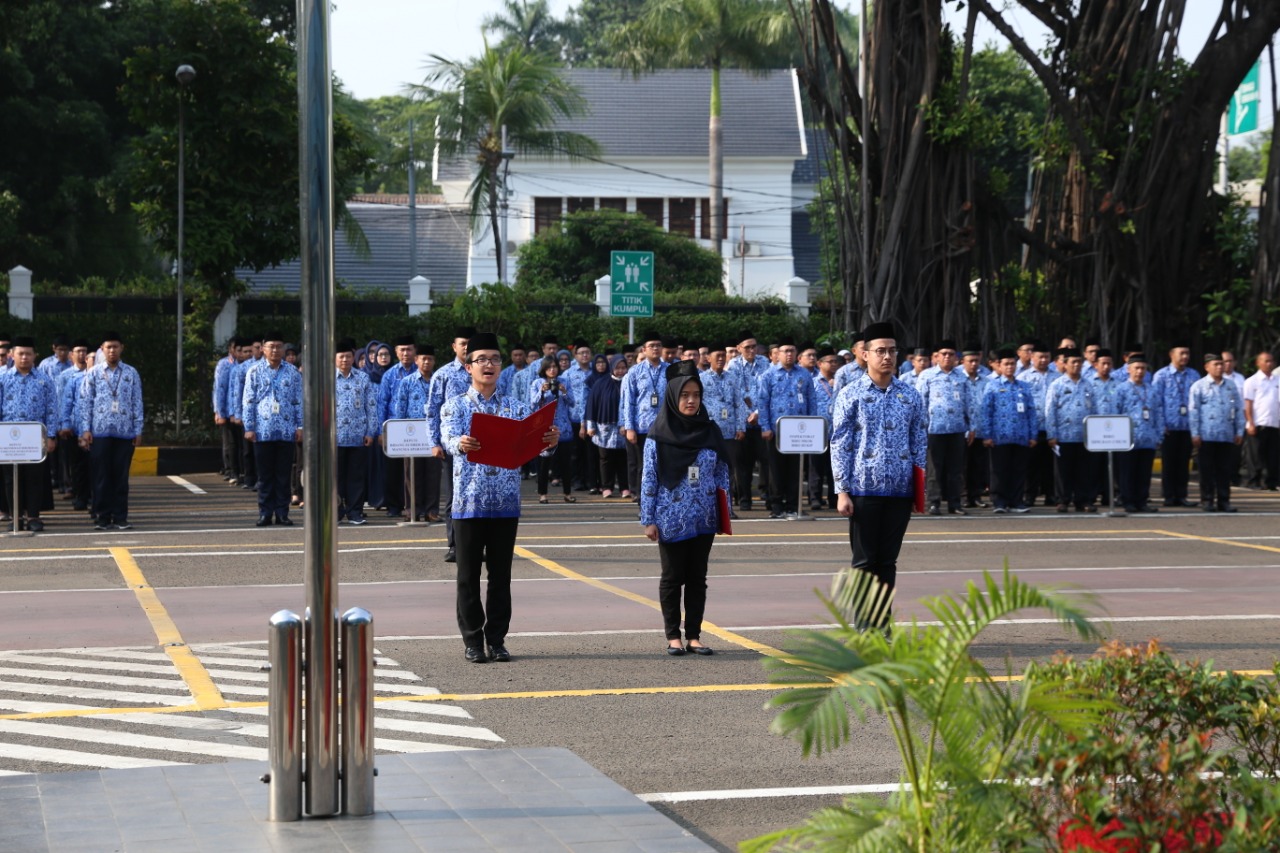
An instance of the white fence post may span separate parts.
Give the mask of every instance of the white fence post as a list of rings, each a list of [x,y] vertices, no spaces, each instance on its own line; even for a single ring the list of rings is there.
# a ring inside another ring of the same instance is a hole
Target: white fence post
[[[433,303],[430,292],[431,284],[430,280],[424,276],[418,275],[409,280],[408,313],[411,317],[429,313]]]
[[[9,312],[11,316],[30,321],[34,316],[32,284],[32,271],[20,265],[9,270],[10,285],[9,290]]]

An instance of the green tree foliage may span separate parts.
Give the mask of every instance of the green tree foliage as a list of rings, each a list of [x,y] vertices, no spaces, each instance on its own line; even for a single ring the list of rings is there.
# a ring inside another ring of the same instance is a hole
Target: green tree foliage
[[[980,173],[987,175],[989,191],[1003,199],[1011,212],[1023,211],[1027,171],[1037,150],[1036,146],[1047,115],[1048,99],[1043,86],[1015,51],[988,46],[973,53],[969,81],[969,104],[977,109],[989,124],[974,152],[975,163]]]
[[[416,187],[418,194],[433,191],[430,168],[423,165],[429,161],[434,143],[434,110],[428,105],[405,96],[384,96],[352,103],[351,118],[374,143],[374,162],[369,172],[356,187],[357,192],[407,194],[410,157],[410,125],[412,125],[413,160],[417,164]]]
[[[550,157],[595,155],[600,151],[595,141],[579,133],[552,129],[558,120],[579,115],[587,106],[581,94],[559,74],[560,64],[549,56],[517,47],[502,51],[487,44],[481,56],[461,63],[433,54],[425,83],[415,88],[418,95],[435,109],[438,119],[438,144],[441,157],[468,157],[477,169],[468,191],[473,221],[489,220],[499,270],[505,264],[505,247],[499,244],[498,207],[505,160],[501,139],[505,128],[508,151]]]
[[[502,11],[486,16],[482,24],[482,31],[488,36],[497,38],[496,49],[503,51],[516,47],[532,52],[544,53],[551,57],[560,58],[564,25],[551,14],[547,0],[503,0]]]
[[[211,0],[202,4],[178,0],[152,0],[137,4],[151,15],[153,38],[126,61],[127,79],[120,92],[132,122],[143,131],[133,142],[127,177],[139,219],[156,244],[172,255],[176,250],[177,117],[179,98],[186,98],[186,259],[193,274],[225,294],[233,291],[236,267],[260,269],[297,256],[299,244],[296,61],[293,46],[241,0]],[[335,199],[345,199],[371,160],[372,148],[346,116],[334,111]],[[175,81],[174,70],[183,62],[196,68],[197,77],[184,88]]]
[[[1268,128],[1260,133],[1254,134],[1243,144],[1236,142],[1231,145],[1228,155],[1228,180],[1233,183],[1263,179],[1266,174],[1272,138],[1272,129]]]
[[[647,0],[581,0],[576,6],[569,9],[562,25],[562,56],[567,65],[584,67],[615,67],[618,63],[615,51],[614,40],[619,29],[638,20]]]
[[[595,299],[594,281],[610,271],[610,251],[652,251],[655,255],[655,290],[660,293],[694,290],[722,293],[720,260],[716,254],[700,247],[696,242],[683,236],[666,232],[641,215],[608,210],[578,212],[564,217],[562,228],[547,228],[522,247],[516,281],[516,291],[555,288],[566,288],[590,301]]]
[[[114,91],[123,82],[123,60],[133,43],[143,38],[142,21],[131,13],[130,4],[106,4],[92,0],[8,0],[0,5],[0,137],[4,140],[0,163],[0,267],[6,270],[20,263],[47,278],[69,280],[78,274],[129,275],[144,268],[148,255],[139,239],[131,211],[111,178],[130,131]]]

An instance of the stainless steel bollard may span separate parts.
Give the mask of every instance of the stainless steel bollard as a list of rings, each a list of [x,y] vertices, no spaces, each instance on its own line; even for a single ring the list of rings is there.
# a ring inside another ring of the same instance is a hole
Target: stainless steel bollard
[[[342,812],[347,815],[371,815],[374,811],[374,787],[375,765],[374,732],[373,621],[370,612],[354,606],[344,613],[341,620],[341,688]]]
[[[269,624],[268,692],[269,772],[262,780],[269,784],[268,821],[297,821],[301,816],[302,790],[302,618],[289,610],[280,610],[271,617]]]

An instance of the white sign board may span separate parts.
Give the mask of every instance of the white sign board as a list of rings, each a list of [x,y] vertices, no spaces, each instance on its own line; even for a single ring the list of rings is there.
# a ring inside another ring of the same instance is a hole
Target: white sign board
[[[825,418],[814,416],[784,416],[778,418],[775,425],[776,446],[779,452],[785,454],[820,454],[826,450],[828,438]]]
[[[389,419],[383,423],[383,432],[386,456],[395,458],[428,457],[433,446],[427,438],[426,419]]]
[[[1133,446],[1131,418],[1124,415],[1091,415],[1084,418],[1086,450],[1093,452],[1128,452]]]
[[[0,423],[0,463],[17,464],[39,463],[45,459],[46,434],[43,424],[36,422]]]

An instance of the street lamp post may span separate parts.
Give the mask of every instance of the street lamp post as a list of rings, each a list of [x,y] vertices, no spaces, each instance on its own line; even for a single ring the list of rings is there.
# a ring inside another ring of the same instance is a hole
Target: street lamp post
[[[175,437],[180,434],[181,426],[184,324],[184,220],[185,186],[184,140],[185,132],[185,94],[180,90],[179,97],[178,153],[178,200],[177,223],[177,284],[176,288],[177,316]],[[183,90],[196,76],[195,68],[188,64],[182,64],[176,69],[175,76]]]

